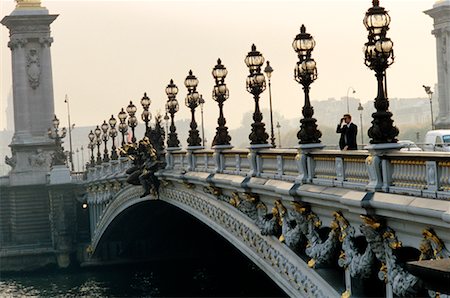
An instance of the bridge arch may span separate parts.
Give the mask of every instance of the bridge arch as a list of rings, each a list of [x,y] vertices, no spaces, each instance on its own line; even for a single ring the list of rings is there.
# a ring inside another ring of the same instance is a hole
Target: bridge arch
[[[96,227],[92,240],[92,247],[94,255],[109,226],[117,217],[130,207],[148,200],[160,200],[176,207],[191,215],[201,222],[205,224],[235,247],[263,271],[284,291],[290,296],[309,296],[330,297],[340,295],[333,287],[316,272],[307,266],[303,260],[273,236],[262,236],[258,227],[245,215],[229,204],[218,200],[213,196],[193,188],[186,188],[182,186],[168,185],[160,189],[159,198],[148,196],[141,198],[142,188],[138,186],[128,186],[120,191],[104,211]]]

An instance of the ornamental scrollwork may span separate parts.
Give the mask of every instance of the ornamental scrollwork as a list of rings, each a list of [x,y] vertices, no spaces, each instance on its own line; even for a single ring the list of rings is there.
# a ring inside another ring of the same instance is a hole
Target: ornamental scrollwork
[[[418,278],[407,271],[399,264],[395,251],[403,246],[396,236],[394,230],[382,224],[376,219],[369,216],[360,215],[364,222],[365,223],[361,226],[361,230],[376,257],[382,264],[378,276],[382,280],[389,282],[395,295],[403,297],[416,295],[422,287],[422,281]]]
[[[13,38],[8,42],[8,46],[12,51],[20,47],[23,49],[28,42],[29,41],[25,38]]]
[[[433,229],[429,228],[422,231],[423,238],[420,247],[421,254],[419,260],[428,260],[448,258],[450,257],[450,252],[446,248],[444,243],[437,235]]]
[[[291,202],[293,210],[288,209],[280,202],[277,204],[282,221],[282,234],[279,238],[280,241],[285,243],[290,249],[297,253],[301,251],[306,244],[306,235],[308,232],[308,222],[306,217],[307,207],[298,202]]]
[[[12,169],[14,169],[17,163],[17,160],[16,155],[13,154],[11,157],[5,156],[5,164],[9,165]]]
[[[330,228],[328,234],[325,239],[321,237],[319,229],[321,227],[321,223],[316,214],[310,212],[309,217],[308,232],[307,236],[308,240],[308,244],[305,250],[306,255],[307,255],[312,259],[308,262],[308,266],[313,267],[318,267],[332,264],[335,259],[337,258],[337,254],[339,250],[339,225],[336,218],[331,222]]]
[[[37,49],[33,48],[31,48],[27,54],[26,59],[27,62],[26,67],[26,71],[28,76],[28,80],[32,88],[35,89],[39,86],[40,82],[40,76],[41,72],[40,65],[40,61]]]
[[[356,244],[355,230],[344,217],[341,212],[335,212],[334,215],[338,221],[340,229],[340,235],[339,239],[342,243],[342,250],[338,262],[339,266],[348,269],[352,277],[365,278],[369,278],[371,275],[375,257],[369,244],[367,244],[363,253],[359,252],[358,248]]]
[[[281,235],[281,218],[277,206],[273,207],[270,213],[268,213],[268,209],[266,205],[262,202],[258,202],[256,206],[257,210],[257,217],[256,224],[260,229],[262,235],[270,235],[278,237],[282,236]]]

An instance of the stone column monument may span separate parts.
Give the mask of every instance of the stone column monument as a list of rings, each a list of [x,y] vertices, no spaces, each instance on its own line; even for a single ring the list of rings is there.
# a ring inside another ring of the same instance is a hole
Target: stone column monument
[[[434,29],[432,32],[436,38],[437,67],[438,73],[438,79],[437,90],[439,105],[439,113],[435,122],[436,129],[450,129],[450,0],[439,0],[434,4],[432,9],[423,12],[434,19]]]
[[[14,120],[15,131],[11,144],[12,157],[5,157],[6,162],[12,167],[10,174],[10,185],[19,185],[46,184],[46,176],[50,169],[51,155],[55,148],[55,142],[48,137],[47,130],[51,127],[54,114],[54,106],[52,72],[50,48],[53,40],[50,34],[50,25],[59,15],[50,15],[47,9],[41,6],[40,0],[17,0],[16,8],[10,15],[3,18],[0,22],[10,30],[10,40],[7,46],[11,49],[13,92]]]

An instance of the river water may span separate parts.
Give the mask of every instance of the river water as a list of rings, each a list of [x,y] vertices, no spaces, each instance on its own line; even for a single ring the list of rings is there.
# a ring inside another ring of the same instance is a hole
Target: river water
[[[182,296],[199,297],[280,297],[285,295],[261,270],[244,257],[240,256],[232,261],[226,258],[206,261],[190,260],[164,261],[134,264],[84,268],[73,268],[66,270],[48,269],[27,273],[1,274],[0,279],[0,297],[178,297]]]

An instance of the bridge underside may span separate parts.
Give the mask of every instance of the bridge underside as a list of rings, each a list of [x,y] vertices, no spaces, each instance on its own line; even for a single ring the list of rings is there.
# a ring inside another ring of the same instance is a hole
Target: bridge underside
[[[158,266],[170,267],[162,270],[163,274],[170,274],[170,279],[177,282],[177,286],[184,288],[183,293],[189,293],[190,289],[199,280],[191,280],[202,271],[205,275],[208,285],[213,284],[215,289],[208,289],[212,291],[220,291],[221,295],[240,296],[252,295],[263,296],[283,296],[283,291],[255,265],[232,245],[204,224],[191,215],[168,203],[160,200],[146,200],[129,207],[116,217],[102,236],[93,256],[95,260],[91,265],[96,264],[147,262],[151,268]],[[233,287],[229,286],[228,282],[233,282]],[[211,291],[211,295],[218,294]]]

